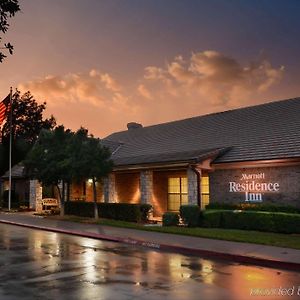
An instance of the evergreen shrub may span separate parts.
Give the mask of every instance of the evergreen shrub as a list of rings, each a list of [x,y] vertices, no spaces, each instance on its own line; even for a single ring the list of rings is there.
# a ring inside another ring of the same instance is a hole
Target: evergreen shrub
[[[178,213],[172,212],[167,212],[163,214],[163,221],[162,219],[163,226],[177,226],[179,223],[179,217]]]

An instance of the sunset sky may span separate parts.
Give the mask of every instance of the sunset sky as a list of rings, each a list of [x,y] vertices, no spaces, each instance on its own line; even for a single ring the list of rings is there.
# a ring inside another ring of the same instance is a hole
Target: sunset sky
[[[11,26],[4,38],[15,46],[15,53],[0,64],[0,97],[5,98],[11,86],[25,92],[29,89],[38,101],[47,101],[47,115],[53,114],[59,123],[75,130],[81,126],[88,128],[95,136],[103,137],[115,131],[125,130],[127,123],[133,121],[148,125],[277,100],[300,96],[300,1],[286,0],[247,0],[197,0],[66,0],[20,0],[21,10],[10,22]]]

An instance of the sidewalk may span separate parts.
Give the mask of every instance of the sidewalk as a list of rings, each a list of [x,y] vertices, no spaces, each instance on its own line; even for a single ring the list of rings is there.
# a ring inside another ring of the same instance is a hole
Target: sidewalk
[[[102,225],[78,223],[51,219],[37,216],[27,213],[0,213],[0,223],[16,225],[28,227],[36,229],[51,231],[67,234],[116,242],[119,242],[136,245],[172,252],[229,260],[237,262],[261,265],[278,268],[291,269],[300,271],[300,250],[247,243],[234,242],[219,240],[170,234],[107,226]]]

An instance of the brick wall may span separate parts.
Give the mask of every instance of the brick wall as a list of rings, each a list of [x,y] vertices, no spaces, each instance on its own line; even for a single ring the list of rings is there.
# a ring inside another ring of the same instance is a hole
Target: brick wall
[[[88,182],[86,182],[86,201],[92,202],[94,198],[93,193],[93,184]],[[102,182],[96,182],[97,201],[98,202],[103,202],[103,187]]]
[[[210,202],[241,203],[245,203],[245,192],[229,192],[229,182],[235,182],[242,183],[248,181],[253,181],[250,179],[242,179],[243,174],[249,175],[252,174],[264,174],[263,178],[253,180],[256,182],[279,183],[279,190],[270,192],[262,192],[262,203],[270,203],[284,205],[290,205],[300,207],[300,166],[289,166],[285,167],[252,168],[243,169],[217,170],[209,174],[210,180]]]
[[[73,182],[70,186],[70,200],[77,200],[83,198],[84,194],[83,196],[83,184],[82,182],[76,183],[78,182]]]
[[[73,182],[70,187],[70,200],[84,200],[88,202],[92,202],[93,200],[93,188],[92,183],[86,182],[86,194],[84,197],[83,181],[79,182],[80,183]],[[96,183],[97,195],[97,202],[103,202],[103,185],[100,181]]]
[[[120,203],[140,203],[140,193],[139,184],[140,176],[140,172],[134,172],[130,173],[116,173],[115,176],[115,183],[116,193],[115,200]]]

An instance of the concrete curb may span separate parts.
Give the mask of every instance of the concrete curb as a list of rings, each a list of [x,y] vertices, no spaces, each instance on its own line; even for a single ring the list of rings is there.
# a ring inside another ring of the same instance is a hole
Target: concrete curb
[[[117,237],[96,233],[61,229],[53,227],[47,227],[27,224],[25,223],[14,222],[10,221],[0,220],[0,223],[30,228],[40,230],[72,235],[77,236],[102,240],[106,241],[122,243],[150,248],[153,249],[191,255],[198,255],[207,258],[213,258],[225,260],[247,264],[251,264],[269,267],[274,268],[286,269],[290,270],[299,271],[300,269],[300,263],[281,261],[250,256],[241,255],[226,253],[218,252],[210,250],[197,249],[180,246],[154,243],[150,241],[146,241],[128,238]]]

